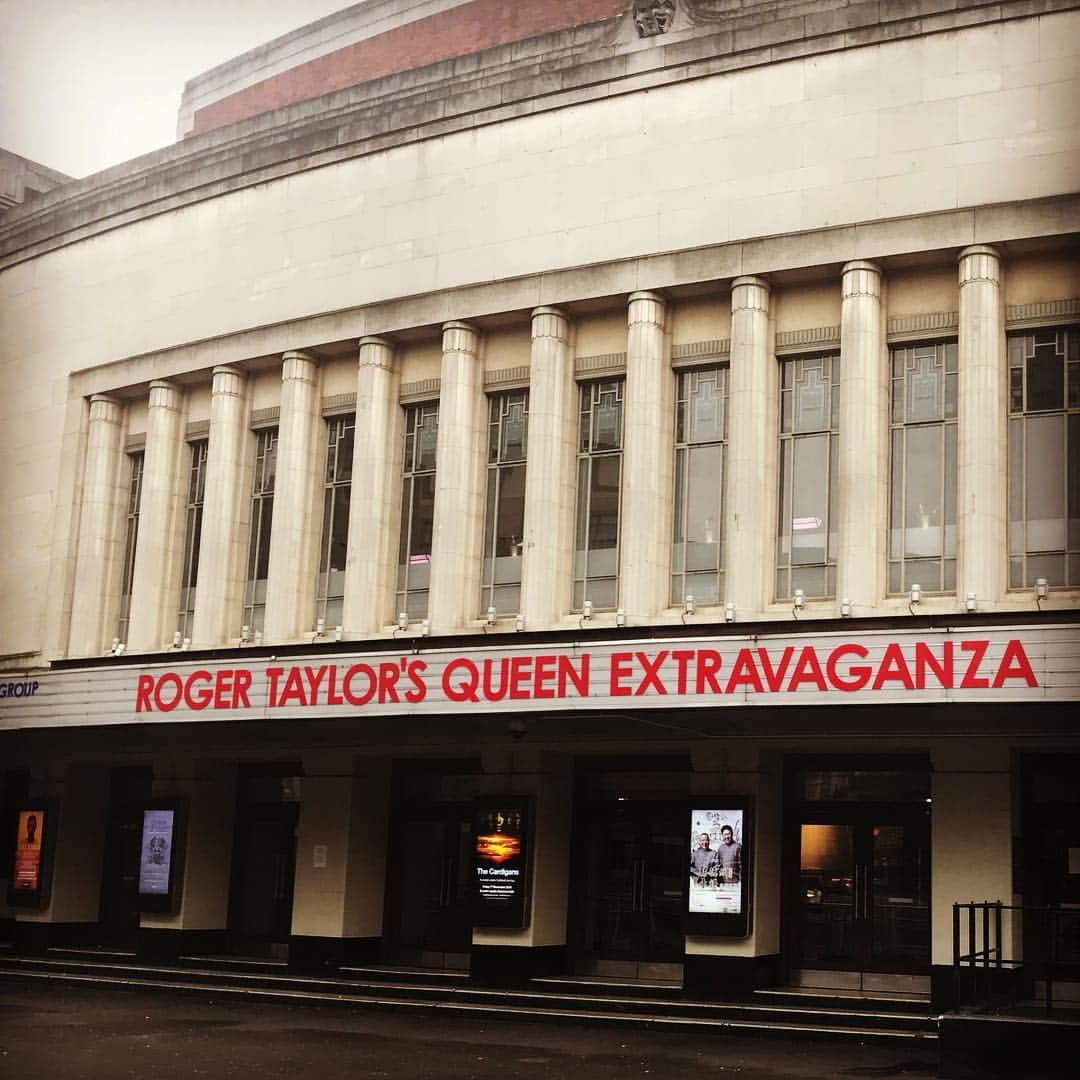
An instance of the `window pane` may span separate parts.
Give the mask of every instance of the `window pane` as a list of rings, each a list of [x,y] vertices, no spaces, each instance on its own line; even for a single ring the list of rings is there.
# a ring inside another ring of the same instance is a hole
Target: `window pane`
[[[413,489],[413,506],[410,543],[409,547],[410,565],[426,564],[430,558],[432,544],[435,496],[435,475],[427,474],[415,477]]]
[[[502,467],[498,493],[499,497],[495,543],[497,556],[520,557],[523,531],[525,484],[525,476],[526,470],[524,465]]]
[[[1026,418],[1026,484],[1027,551],[1048,551],[1065,550],[1065,476],[1063,455],[1064,447],[1064,415],[1057,415]]]
[[[942,501],[942,427],[938,425],[908,427],[906,431],[905,526],[904,553],[906,557],[914,557],[943,554],[943,546],[941,505]]]
[[[591,474],[591,492],[589,516],[589,550],[596,551],[616,548],[618,537],[619,491],[621,460],[620,456],[606,456],[593,459]]]
[[[1068,548],[1072,551],[1080,551],[1080,412],[1068,416],[1067,470],[1068,474]]]
[[[1008,427],[1008,548],[1010,555],[1025,552],[1024,531],[1024,471],[1023,466],[1024,444],[1024,419],[1009,420]]]
[[[1064,406],[1064,357],[1057,350],[1057,334],[1051,331],[1035,335],[1034,355],[1027,361],[1027,398],[1026,407],[1028,411],[1059,409]]]
[[[689,454],[687,486],[686,541],[686,570],[719,569],[719,553],[721,526],[721,487],[723,472],[723,448],[718,443],[694,448]]]
[[[794,439],[794,458],[791,511],[792,559],[793,564],[822,563],[826,561],[826,542],[827,490],[829,465],[828,456],[829,437],[825,435]]]

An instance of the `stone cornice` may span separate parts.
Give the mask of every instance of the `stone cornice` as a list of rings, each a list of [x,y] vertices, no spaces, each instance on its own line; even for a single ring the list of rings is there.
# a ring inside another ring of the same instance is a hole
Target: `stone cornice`
[[[100,233],[230,192],[343,160],[518,117],[730,71],[891,40],[1080,7],[1080,0],[1007,0],[996,4],[971,0],[922,0],[889,7],[883,3],[829,4],[776,0],[735,11],[729,20],[710,21],[653,38],[650,49],[626,41],[569,30],[534,39],[545,52],[522,50],[519,43],[368,82],[196,137],[51,191],[31,206],[11,211],[0,225],[0,269]]]

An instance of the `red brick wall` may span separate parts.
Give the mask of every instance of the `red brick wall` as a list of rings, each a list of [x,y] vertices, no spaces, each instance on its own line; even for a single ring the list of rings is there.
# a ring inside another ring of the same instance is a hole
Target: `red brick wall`
[[[362,41],[317,58],[207,105],[195,113],[193,133],[205,132],[255,115],[380,77],[546,33],[613,18],[624,7],[624,0],[474,0],[465,4]]]

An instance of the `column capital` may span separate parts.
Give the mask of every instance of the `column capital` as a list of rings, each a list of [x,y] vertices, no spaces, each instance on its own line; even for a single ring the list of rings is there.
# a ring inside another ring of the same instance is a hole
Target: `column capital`
[[[242,389],[246,379],[246,373],[238,367],[227,365],[219,365],[212,368],[212,395],[238,395],[242,393]]]
[[[761,278],[754,276],[739,276],[732,282],[731,303],[733,310],[749,309],[767,311],[771,287],[768,282]]]
[[[305,353],[297,351],[286,351],[282,357],[282,381],[296,380],[311,382],[315,382],[315,374],[318,364],[316,359]]]
[[[1000,254],[995,248],[985,245],[973,245],[964,249],[959,255],[959,283],[961,287],[976,281],[987,281],[995,283],[1000,282],[1001,263]]]
[[[393,360],[394,346],[392,342],[387,339],[376,336],[366,336],[358,340],[358,367],[363,368],[378,368],[389,372],[393,370]]]
[[[556,308],[542,306],[534,309],[531,318],[531,334],[533,339],[550,338],[564,342],[568,340],[569,334],[569,321],[565,313]]]
[[[116,398],[103,394],[95,394],[90,397],[89,419],[93,422],[117,424],[121,423],[123,415],[123,406]]]
[[[655,293],[647,291],[637,291],[629,295],[627,308],[628,318],[628,324],[647,323],[652,323],[660,326],[664,325],[666,310],[666,302],[664,298]]]
[[[149,408],[161,408],[179,410],[182,403],[182,390],[175,384],[166,380],[154,380],[150,383],[148,404]]]
[[[844,265],[842,272],[842,294],[843,298],[862,296],[868,296],[879,297],[881,290],[881,270],[876,264],[861,260],[855,260]]]
[[[455,352],[476,353],[478,349],[479,334],[476,328],[467,322],[452,320],[443,324],[443,332],[442,347],[444,352]]]

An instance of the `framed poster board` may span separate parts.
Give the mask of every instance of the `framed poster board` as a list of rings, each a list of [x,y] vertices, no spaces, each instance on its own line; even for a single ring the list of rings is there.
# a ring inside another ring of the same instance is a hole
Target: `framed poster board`
[[[40,800],[33,803],[26,803],[16,812],[16,838],[13,862],[10,872],[8,898],[9,905],[15,907],[46,908],[50,900],[57,805],[53,800]]]
[[[182,874],[182,839],[184,835],[184,805],[176,800],[154,800],[143,808],[138,883],[138,905],[140,911],[173,913],[178,907]]]
[[[525,928],[529,915],[531,863],[530,804],[528,797],[511,796],[477,801],[474,811],[473,847],[473,926],[492,928]]]
[[[749,800],[741,796],[719,796],[710,798],[695,798],[687,811],[688,849],[687,932],[696,934],[743,937],[750,933],[752,904],[750,863],[752,822]]]

